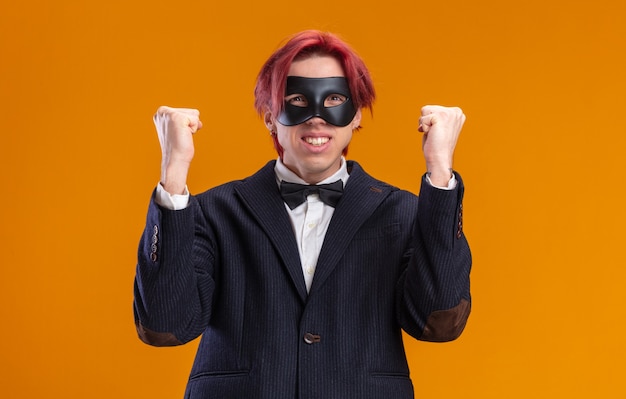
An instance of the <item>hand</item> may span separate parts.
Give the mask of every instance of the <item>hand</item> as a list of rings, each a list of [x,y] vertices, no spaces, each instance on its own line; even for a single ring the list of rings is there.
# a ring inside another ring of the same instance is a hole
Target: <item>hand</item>
[[[422,143],[427,170],[434,185],[445,186],[451,178],[454,150],[461,130],[466,118],[461,109],[457,107],[446,107],[434,105],[423,106],[421,111],[422,115],[419,121],[419,131],[424,133]]]
[[[157,131],[162,152],[161,173],[161,183],[166,191],[172,194],[182,194],[185,188],[187,175],[191,161],[194,155],[194,147],[192,135],[198,131],[202,126],[199,116],[199,111],[194,109],[178,108],[173,108],[165,106],[160,106],[153,118]]]

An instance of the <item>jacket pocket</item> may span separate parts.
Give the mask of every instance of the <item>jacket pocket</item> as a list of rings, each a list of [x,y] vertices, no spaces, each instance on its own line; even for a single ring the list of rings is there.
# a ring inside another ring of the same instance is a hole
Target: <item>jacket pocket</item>
[[[361,240],[380,239],[384,237],[393,237],[397,235],[401,232],[401,227],[400,223],[393,223],[387,225],[361,228],[355,235],[354,240]]]
[[[189,382],[194,381],[198,379],[209,378],[223,378],[242,377],[246,377],[250,374],[248,370],[238,370],[226,371],[219,370],[221,371],[216,371],[204,372],[193,375],[190,377]]]
[[[408,374],[407,373],[397,372],[372,372],[371,375],[374,378],[389,378],[394,379],[392,378],[401,379],[410,379]]]

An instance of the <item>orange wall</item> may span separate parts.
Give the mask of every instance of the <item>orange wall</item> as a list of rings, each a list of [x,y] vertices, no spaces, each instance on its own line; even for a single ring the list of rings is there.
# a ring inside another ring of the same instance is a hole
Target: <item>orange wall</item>
[[[373,118],[367,117],[352,144],[349,156],[360,161],[370,173],[415,192],[423,168],[417,122],[421,104],[461,105],[469,116],[457,150],[456,166],[466,181],[465,224],[474,254],[473,286],[474,310],[465,334],[456,342],[444,345],[413,342],[407,344],[418,397],[459,398],[626,398],[624,379],[626,305],[624,246],[623,164],[625,145],[626,3],[621,0],[433,1],[373,2],[339,1],[299,3],[287,0],[238,2],[184,1],[24,1],[4,3],[0,17],[0,167],[1,173],[0,250],[0,396],[8,398],[177,398],[182,394],[196,345],[167,349],[144,346],[135,336],[131,308],[135,255],[150,193],[159,178],[160,152],[150,117],[160,104],[200,108],[205,127],[197,136],[197,152],[189,184],[194,193],[224,181],[250,174],[275,155],[264,127],[253,111],[251,90],[259,66],[285,36],[307,27],[337,31],[359,51],[372,70],[379,94]]]

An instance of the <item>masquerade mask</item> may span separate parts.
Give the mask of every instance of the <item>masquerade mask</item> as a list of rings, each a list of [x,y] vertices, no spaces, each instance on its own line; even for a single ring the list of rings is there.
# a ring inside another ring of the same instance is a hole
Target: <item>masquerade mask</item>
[[[285,106],[278,118],[278,121],[285,126],[294,126],[305,122],[314,117],[320,117],[329,124],[341,127],[347,126],[353,119],[356,114],[356,110],[352,101],[348,84],[346,77],[313,78],[309,78],[294,76],[288,76],[286,83],[285,96],[296,94],[302,95],[306,101],[304,106],[300,106],[285,102]],[[324,105],[325,101],[330,95],[338,95],[345,97],[345,101],[339,105],[329,106]]]

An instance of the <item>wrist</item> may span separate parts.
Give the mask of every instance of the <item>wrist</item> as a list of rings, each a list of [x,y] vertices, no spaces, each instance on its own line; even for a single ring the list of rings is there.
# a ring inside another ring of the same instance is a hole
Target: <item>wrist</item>
[[[184,194],[186,187],[187,182],[186,181],[188,172],[189,164],[185,165],[169,165],[162,168],[160,183],[167,192],[173,195],[180,194]]]
[[[444,187],[448,185],[448,183],[453,176],[453,170],[451,167],[449,168],[438,167],[440,168],[428,168],[427,174],[432,184],[436,186],[440,186]]]

